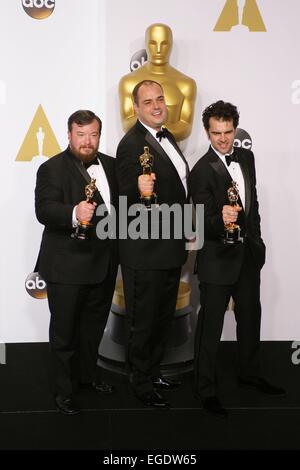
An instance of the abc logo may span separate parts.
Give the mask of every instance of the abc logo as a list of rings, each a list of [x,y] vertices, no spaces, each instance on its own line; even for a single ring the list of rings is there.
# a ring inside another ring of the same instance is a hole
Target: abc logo
[[[252,146],[252,140],[249,134],[244,130],[240,128],[238,128],[234,142],[234,146],[239,147],[240,147],[251,150]]]
[[[25,285],[26,290],[29,295],[37,299],[43,299],[47,298],[47,294],[46,283],[42,278],[38,272],[33,272],[26,278]]]
[[[143,65],[147,60],[147,53],[145,49],[144,49],[137,51],[132,57],[130,63],[130,71],[132,72],[136,70]]]
[[[35,19],[44,19],[50,16],[53,12],[55,5],[55,0],[22,0],[22,3],[24,11],[31,17]]]

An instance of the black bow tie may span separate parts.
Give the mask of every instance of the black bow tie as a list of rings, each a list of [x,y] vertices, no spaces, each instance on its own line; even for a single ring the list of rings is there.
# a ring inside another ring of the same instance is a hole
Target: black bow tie
[[[94,159],[88,162],[83,162],[83,167],[84,165],[85,169],[87,169],[92,165],[99,165],[99,162],[97,157],[94,158]]]
[[[230,166],[231,162],[238,162],[238,158],[236,154],[236,152],[234,152],[230,155],[225,155],[226,162],[227,166]]]
[[[156,136],[159,140],[160,143],[162,138],[167,138],[168,135],[167,130],[164,126],[161,130],[156,133]]]

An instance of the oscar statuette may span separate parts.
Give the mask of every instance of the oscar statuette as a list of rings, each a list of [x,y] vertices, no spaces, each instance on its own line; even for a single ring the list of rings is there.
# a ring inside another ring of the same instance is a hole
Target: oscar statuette
[[[81,220],[83,221],[78,221],[78,224],[74,232],[72,233],[71,237],[75,239],[84,240],[88,239],[89,237],[89,231],[92,225],[94,225],[90,222]],[[93,198],[94,194],[97,190],[96,181],[96,179],[92,178],[90,182],[85,188],[86,202],[91,203],[93,203]]]
[[[223,241],[225,245],[231,245],[239,243],[243,243],[243,239],[240,235],[240,226],[234,223],[227,223],[229,224],[225,224],[224,228],[225,234]],[[237,205],[238,197],[239,199],[239,194],[236,181],[232,181],[232,186],[228,188],[227,193],[229,201],[229,205],[233,207]]]
[[[145,146],[144,148],[144,152],[139,158],[140,163],[142,167],[143,173],[143,175],[147,175],[150,177],[152,170],[154,157],[149,152],[149,147]],[[140,200],[147,210],[151,210],[151,205],[153,204],[157,204],[157,195],[153,192],[143,192],[140,196]]]

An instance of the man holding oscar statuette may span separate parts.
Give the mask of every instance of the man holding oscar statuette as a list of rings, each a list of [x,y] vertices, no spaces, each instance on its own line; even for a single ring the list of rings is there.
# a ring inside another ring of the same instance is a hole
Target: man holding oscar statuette
[[[236,107],[230,103],[219,101],[207,107],[203,113],[203,124],[211,144],[208,151],[194,166],[189,176],[189,190],[194,204],[204,204],[204,244],[197,254],[196,268],[200,285],[200,308],[195,338],[195,351],[194,364],[196,396],[201,399],[204,409],[215,414],[226,416],[227,412],[218,397],[216,371],[217,353],[223,326],[224,315],[231,297],[235,304],[234,311],[237,324],[237,333],[239,365],[239,385],[256,389],[260,392],[272,395],[284,395],[284,390],[268,383],[261,375],[259,359],[261,314],[260,293],[260,271],[265,261],[265,246],[261,237],[260,220],[257,197],[254,156],[251,150],[233,146],[239,119],[239,114]]]
[[[174,235],[176,228],[174,223],[169,226],[170,236],[163,238],[159,229],[153,237],[151,221],[145,237],[132,238],[129,236],[119,242],[126,308],[129,325],[129,336],[127,352],[127,362],[130,384],[136,396],[147,406],[166,407],[168,404],[161,392],[178,388],[180,382],[162,377],[160,369],[160,365],[171,320],[174,315],[182,265],[186,262],[186,255],[184,235],[176,239]],[[116,171],[120,195],[126,196],[128,207],[139,203],[146,214],[146,221],[163,205],[165,209],[176,203],[182,208],[187,201],[187,182],[188,166],[172,134],[163,126],[168,118],[163,89],[160,84],[151,80],[145,80],[136,85],[133,91],[134,107],[138,120],[120,141],[117,151]]]
[[[50,321],[49,338],[54,366],[54,381],[56,405],[61,412],[70,415],[78,413],[79,409],[74,400],[74,394],[78,387],[89,388],[103,394],[113,393],[113,387],[100,380],[97,364],[98,347],[103,334],[110,308],[114,289],[118,258],[115,236],[98,237],[96,231],[97,223],[112,210],[111,206],[117,207],[117,185],[114,172],[115,160],[98,151],[102,124],[100,118],[89,110],[78,110],[70,116],[68,122],[68,148],[41,165],[38,171],[35,193],[36,214],[39,221],[45,226],[43,234],[38,264],[38,269],[47,284],[48,302],[51,315]],[[97,216],[97,207],[101,210]]]

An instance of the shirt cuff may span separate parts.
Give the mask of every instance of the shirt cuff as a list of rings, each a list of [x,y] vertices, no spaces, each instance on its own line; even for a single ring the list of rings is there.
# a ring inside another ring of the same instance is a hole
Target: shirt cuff
[[[73,208],[72,219],[72,224],[73,228],[76,228],[78,226],[78,222],[76,216],[76,211],[77,205]]]

